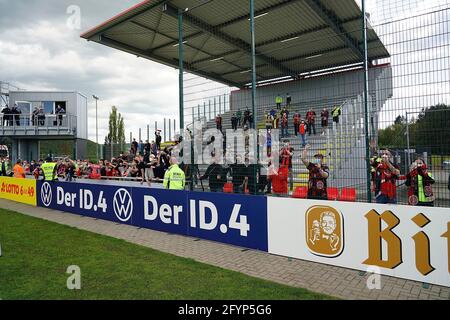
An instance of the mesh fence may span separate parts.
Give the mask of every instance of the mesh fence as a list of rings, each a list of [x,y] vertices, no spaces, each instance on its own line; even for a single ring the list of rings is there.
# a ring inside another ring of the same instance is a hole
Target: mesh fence
[[[249,1],[228,1],[221,6],[215,1],[192,1],[190,9],[183,12],[183,55],[184,64],[183,91],[185,138],[184,162],[192,188],[208,191],[260,194],[266,193],[281,196],[337,199],[353,201],[394,202],[405,204],[422,204],[449,205],[450,145],[450,76],[449,31],[450,1],[365,1],[367,22],[362,18],[361,3],[329,1],[255,1],[255,67],[256,90],[252,91],[252,69],[250,8]],[[175,24],[172,29],[164,31],[175,36],[181,33]],[[179,50],[179,44],[175,41],[167,50]],[[210,18],[204,21],[206,11]]]
[[[194,190],[350,201],[446,206],[450,205],[450,98],[450,38],[449,34],[450,2],[446,0],[369,0],[365,1],[303,0],[178,0],[166,1],[160,0],[153,3],[149,12],[130,17],[125,29],[113,29],[102,36],[102,40],[170,66],[180,66],[180,125],[183,131],[178,135],[176,123],[169,122],[158,142],[138,145],[106,145],[99,149],[88,147],[89,160],[120,158],[124,161],[147,164],[144,171],[155,171],[148,176],[162,178],[171,165],[171,156],[175,156],[185,171],[189,188]],[[155,131],[162,126],[155,123]]]

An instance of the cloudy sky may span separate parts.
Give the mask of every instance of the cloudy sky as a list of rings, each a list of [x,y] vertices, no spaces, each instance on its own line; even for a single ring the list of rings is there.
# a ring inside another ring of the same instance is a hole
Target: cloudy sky
[[[144,129],[149,123],[153,129],[155,121],[162,122],[164,117],[177,119],[178,93],[178,74],[176,70],[115,50],[81,39],[80,34],[110,18],[116,14],[140,2],[139,0],[41,0],[37,1],[21,0],[0,0],[0,80],[9,82],[21,88],[29,90],[74,90],[79,91],[89,97],[89,118],[90,128],[95,128],[95,104],[91,97],[94,94],[100,97],[99,110],[99,141],[103,142],[107,131],[108,115],[112,105],[116,105],[124,116],[128,138],[130,130],[137,135],[140,127]],[[77,5],[81,10],[81,25],[79,30],[68,28],[67,21],[70,16],[66,10],[72,5]],[[95,141],[95,130],[89,130],[90,139]]]
[[[80,34],[141,1],[139,0],[0,0],[0,80],[10,82],[26,90],[77,90],[89,97],[89,127],[95,129],[95,103],[90,97],[94,94],[101,98],[99,108],[100,142],[104,141],[107,130],[108,115],[112,105],[116,105],[125,118],[127,140],[131,131],[136,137],[140,128],[146,129],[147,123],[153,128],[155,120],[161,124],[164,117],[178,120],[178,72],[174,69],[81,39]],[[405,102],[411,107],[417,100],[409,101],[404,98],[412,95],[412,90],[424,96],[435,97],[437,102],[450,102],[448,77],[449,49],[448,25],[450,9],[433,15],[428,14],[412,19],[402,19],[442,8],[449,8],[449,0],[367,0],[367,6],[376,30],[392,54],[391,62],[394,70],[394,97],[385,108],[386,123],[403,109]],[[66,10],[74,4],[81,9],[81,24],[79,29],[68,28],[67,21],[71,16]],[[405,87],[402,76],[424,82],[424,75],[432,75],[435,68],[439,83],[409,83]],[[196,104],[198,96],[186,94],[186,105]],[[412,43],[419,50],[404,57]],[[410,74],[409,66],[416,66],[422,73]],[[95,130],[90,130],[90,139],[95,141]],[[221,84],[214,92],[227,91]],[[398,23],[383,24],[397,19]],[[426,105],[435,100],[427,99]],[[405,37],[400,42],[399,36]]]

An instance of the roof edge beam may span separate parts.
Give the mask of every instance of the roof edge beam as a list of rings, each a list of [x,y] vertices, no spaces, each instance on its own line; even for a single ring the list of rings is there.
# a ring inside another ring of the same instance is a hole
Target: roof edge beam
[[[330,73],[334,72],[338,73],[350,68],[352,68],[352,64],[347,65],[333,64],[335,65],[330,65],[326,67],[323,69],[312,69],[304,71],[300,74],[299,80],[303,80],[307,73],[318,71],[317,72],[317,74],[326,73],[330,72]],[[278,77],[267,77],[259,80],[257,84],[257,86],[262,85],[268,85],[282,81],[283,82],[294,81],[296,80],[291,80],[287,77],[283,77],[282,76]],[[246,83],[241,83],[240,86],[246,88],[250,88],[252,83],[248,82]],[[335,70],[325,71],[328,69],[334,69],[332,68],[336,68]],[[362,66],[362,62],[360,62],[361,67]],[[357,64],[359,63],[355,63],[353,64]]]
[[[112,25],[105,27],[104,24],[98,26],[82,34],[81,37],[92,41],[92,37],[97,36],[101,33],[104,33],[122,23],[124,23],[134,19],[134,18],[138,17],[143,14],[154,9],[155,8],[160,6],[163,5],[169,1],[170,0],[160,0],[150,4],[150,5],[151,6],[143,10],[139,10],[128,17],[124,19],[119,19],[112,24]],[[145,4],[147,3],[143,3],[139,5],[137,6],[140,6]],[[121,16],[117,16],[118,19]],[[87,35],[91,34],[89,37]]]
[[[280,60],[283,64],[284,63],[300,59],[305,59],[309,57],[313,57],[317,55],[321,55],[330,53],[336,51],[340,50],[349,49],[347,46],[343,45],[319,51],[313,52],[306,54],[295,56],[290,57]],[[368,44],[373,43],[378,41],[378,39],[368,40]]]

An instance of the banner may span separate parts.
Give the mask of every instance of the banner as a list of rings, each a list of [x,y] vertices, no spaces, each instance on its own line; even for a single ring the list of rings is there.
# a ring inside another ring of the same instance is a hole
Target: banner
[[[20,202],[138,227],[199,238],[268,252],[274,254],[342,267],[371,272],[450,287],[450,209],[391,205],[307,200],[214,193],[175,191],[138,187],[81,183],[51,182],[5,178],[0,178],[1,193],[0,197]]]
[[[132,187],[92,184],[57,182],[48,182],[38,181],[38,206],[39,206],[128,225],[226,243],[243,247],[267,251],[267,199],[263,197],[229,195],[218,193],[201,193],[182,191],[172,191],[140,187]]]
[[[268,251],[267,242],[267,198],[260,196],[238,195],[218,193],[192,192],[188,192],[189,216],[189,226],[188,235],[200,238],[264,251]]]
[[[51,182],[38,181],[37,185],[38,191],[38,196],[37,198],[38,206],[95,218],[126,224],[132,224],[132,213],[131,188],[111,186],[102,186],[86,184],[65,182],[59,182],[49,181]]]
[[[450,208],[413,207],[409,206],[340,202],[268,198],[268,253],[370,272],[376,271],[381,274],[450,287]]]
[[[0,198],[9,200],[30,205],[35,206],[37,205],[36,198],[36,180],[28,179],[20,179],[5,177],[0,177]]]

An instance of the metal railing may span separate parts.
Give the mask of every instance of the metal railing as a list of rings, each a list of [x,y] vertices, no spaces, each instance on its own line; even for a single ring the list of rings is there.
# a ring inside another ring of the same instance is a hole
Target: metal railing
[[[52,114],[38,115],[28,115],[6,114],[0,114],[0,132],[4,135],[76,135],[77,123],[77,117],[72,115],[56,115]]]

